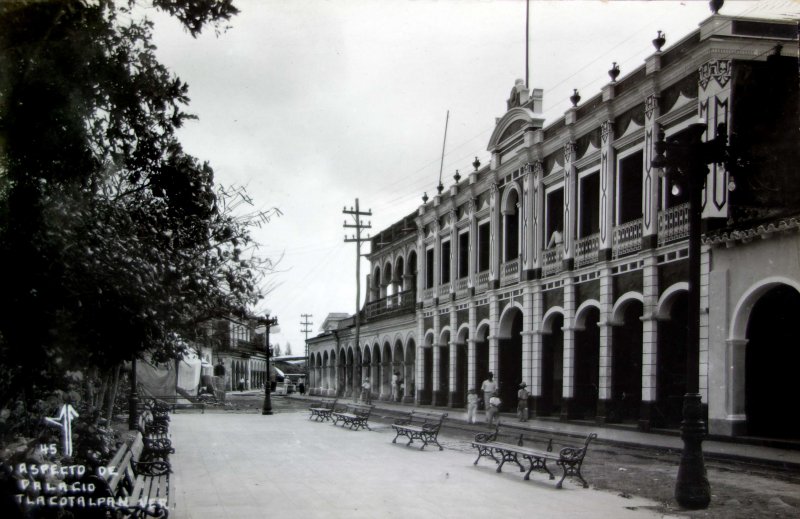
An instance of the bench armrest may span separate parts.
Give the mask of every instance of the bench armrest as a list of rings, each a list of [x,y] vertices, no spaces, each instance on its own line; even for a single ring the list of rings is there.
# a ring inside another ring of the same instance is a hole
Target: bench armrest
[[[496,437],[496,432],[492,433],[480,433],[476,434],[474,441],[476,442],[485,443],[495,441]]]
[[[166,460],[154,460],[156,461],[140,462],[130,462],[134,464],[135,473],[150,476],[161,476],[169,474],[171,471],[171,465]]]
[[[585,448],[567,447],[563,447],[559,452],[560,457],[565,460],[574,461],[582,460],[585,456],[586,450]]]

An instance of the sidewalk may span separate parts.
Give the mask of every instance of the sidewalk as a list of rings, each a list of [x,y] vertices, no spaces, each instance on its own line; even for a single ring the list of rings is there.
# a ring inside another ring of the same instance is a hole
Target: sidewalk
[[[177,452],[171,456],[174,505],[169,516],[176,519],[261,519],[265,517],[354,518],[412,517],[419,518],[470,518],[577,517],[619,519],[653,519],[663,516],[650,510],[658,504],[636,496],[625,498],[609,492],[583,488],[568,478],[560,490],[542,473],[534,472],[529,482],[511,465],[500,474],[495,473],[495,465],[484,460],[475,466],[473,452],[446,447],[444,451],[406,447],[405,442],[392,443],[394,435],[389,425],[375,423],[370,430],[352,431],[332,424],[310,421],[306,411],[286,411],[269,416],[253,413],[179,413],[172,416],[170,431]]]
[[[514,414],[502,413],[499,418],[503,421],[514,421],[515,425],[526,426],[533,430],[559,433],[584,437],[591,432],[597,433],[599,442],[627,446],[639,446],[682,451],[683,443],[679,436],[652,432],[647,433],[636,430],[560,421],[549,419],[532,419],[524,423],[518,423]],[[791,450],[727,441],[707,440],[703,441],[703,450],[705,458],[742,461],[746,462],[751,461],[800,470],[800,450]],[[424,409],[433,409],[448,413],[448,421],[459,421],[464,427],[466,424],[466,410],[443,407],[424,406]],[[375,408],[399,413],[411,410],[412,406],[383,401],[373,400]],[[320,397],[292,394],[288,398],[314,400]],[[484,412],[479,412],[478,420],[484,420]]]

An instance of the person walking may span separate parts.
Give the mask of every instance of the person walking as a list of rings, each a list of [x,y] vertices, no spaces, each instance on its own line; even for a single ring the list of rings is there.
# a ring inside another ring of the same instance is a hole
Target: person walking
[[[391,378],[391,401],[396,401],[398,392],[398,385],[399,373],[398,371],[394,371]]]
[[[528,419],[528,398],[530,394],[527,389],[527,385],[524,381],[519,385],[518,396],[518,401],[517,414],[521,422],[526,422]]]
[[[488,413],[489,407],[489,400],[497,390],[497,384],[494,380],[494,376],[493,372],[489,372],[486,380],[482,381],[481,390],[483,394],[484,404],[484,408]]]
[[[489,399],[489,405],[487,409],[486,417],[487,423],[490,426],[494,424],[494,419],[498,414],[501,401],[496,391]]]
[[[476,423],[476,417],[479,399],[475,389],[470,388],[468,392],[467,399],[467,411],[468,409],[467,417],[468,423],[472,424]]]
[[[242,392],[244,391],[245,387],[245,378],[243,377],[241,377],[239,381],[239,391]]]
[[[362,384],[362,395],[361,400],[368,405],[372,404],[371,403],[371,386],[370,382],[369,377],[365,377],[364,381]]]

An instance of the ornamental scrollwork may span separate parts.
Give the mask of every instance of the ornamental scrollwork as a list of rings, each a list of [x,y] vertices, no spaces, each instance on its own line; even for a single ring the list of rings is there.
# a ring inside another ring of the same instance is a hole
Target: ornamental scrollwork
[[[658,104],[658,99],[655,95],[651,95],[646,98],[645,103],[645,113],[647,120],[651,119],[654,112]]]
[[[731,60],[717,60],[705,63],[699,67],[699,84],[705,90],[712,78],[718,83],[720,87],[724,88],[731,79]]]
[[[570,141],[570,142],[565,143],[564,148],[564,157],[565,163],[571,162],[575,155],[576,146],[575,142]]]
[[[610,120],[605,120],[601,125],[601,134],[602,144],[606,144],[613,135],[613,122]]]

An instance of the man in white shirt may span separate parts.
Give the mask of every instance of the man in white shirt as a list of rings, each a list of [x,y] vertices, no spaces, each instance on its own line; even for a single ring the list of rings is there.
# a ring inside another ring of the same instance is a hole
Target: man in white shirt
[[[485,404],[484,408],[488,411],[489,409],[489,401],[492,396],[497,390],[497,384],[492,377],[494,377],[493,372],[489,372],[486,380],[484,380],[480,388],[483,393],[484,402]]]

